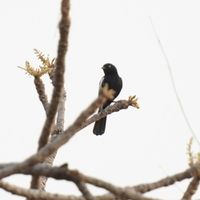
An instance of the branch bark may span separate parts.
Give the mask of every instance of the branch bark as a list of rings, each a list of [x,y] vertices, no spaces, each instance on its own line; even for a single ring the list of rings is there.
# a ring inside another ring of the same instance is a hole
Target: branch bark
[[[34,80],[35,86],[40,100],[43,106],[46,113],[47,114],[48,109],[49,105],[47,96],[45,92],[45,87],[43,82],[40,77],[35,77]]]
[[[200,180],[198,176],[197,176],[193,177],[193,178],[184,194],[182,198],[182,200],[191,200],[193,195],[194,195],[198,188]]]
[[[0,181],[0,187],[9,192],[16,195],[25,197],[29,199],[42,200],[53,200],[57,199],[62,200],[79,200],[78,198],[71,196],[67,196],[59,194],[54,194],[38,190],[32,189],[27,189],[17,186],[8,183],[3,181]]]
[[[199,166],[194,166],[184,171],[171,176],[169,176],[158,181],[146,184],[141,184],[133,187],[135,190],[141,193],[145,193],[162,187],[166,187],[171,185],[175,183],[175,182],[179,182],[186,179],[194,177],[193,176],[194,171],[196,171],[196,167],[198,167]]]
[[[41,134],[39,142],[39,148],[37,149],[40,149],[45,145],[47,144],[50,133],[51,133],[53,124],[58,107],[59,102],[62,95],[63,88],[64,82],[65,62],[65,57],[68,47],[68,39],[70,23],[69,15],[70,1],[68,0],[62,0],[61,7],[61,15],[62,13],[61,19],[59,24],[60,38],[58,46],[57,59],[56,58],[54,77],[55,81],[54,84],[54,88],[50,105],[48,111],[46,120],[42,131]]]

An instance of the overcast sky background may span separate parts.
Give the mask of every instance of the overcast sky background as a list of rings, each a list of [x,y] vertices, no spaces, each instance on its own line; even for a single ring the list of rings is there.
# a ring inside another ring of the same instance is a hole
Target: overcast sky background
[[[69,49],[66,61],[67,65],[65,75],[67,94],[65,127],[69,126],[76,117],[97,95],[99,81],[103,75],[101,67],[104,63],[110,62],[114,64],[123,80],[123,89],[117,99],[126,99],[131,95],[138,95],[141,109],[137,110],[132,108],[109,116],[105,135],[97,137],[92,134],[92,125],[84,129],[78,134],[66,145],[61,148],[55,161],[58,166],[67,161],[70,168],[76,168],[85,174],[98,177],[120,186],[132,185],[154,181],[169,175],[182,171],[188,167],[186,149],[191,133],[185,122],[175,96],[166,63],[152,28],[149,17],[151,17],[164,48],[170,62],[178,92],[189,120],[200,141],[200,128],[199,124],[200,110],[199,77],[200,55],[200,4],[198,0],[137,0],[73,0],[71,4],[71,24]],[[36,152],[38,139],[45,118],[45,114],[34,87],[33,78],[27,75],[16,66],[22,66],[27,59],[36,66],[38,62],[33,52],[34,47],[53,57],[56,56],[58,33],[57,25],[60,18],[60,1],[37,0],[31,1],[22,0],[14,1],[9,0],[0,2],[0,18],[1,30],[0,34],[1,70],[0,84],[1,98],[0,108],[1,134],[1,151],[0,158],[1,162],[21,161]],[[147,195],[164,199],[180,199],[189,182],[185,182],[166,188],[153,191]],[[57,182],[50,180],[47,187],[48,191],[69,194],[77,192],[76,187],[63,181]],[[24,187],[28,187],[30,178],[17,175],[6,180]],[[6,200],[23,199],[0,190],[0,198]],[[51,86],[47,77],[43,78],[47,84],[46,88],[50,96]],[[91,190],[99,194],[103,192],[92,187]],[[198,145],[194,143],[194,147],[199,150]]]

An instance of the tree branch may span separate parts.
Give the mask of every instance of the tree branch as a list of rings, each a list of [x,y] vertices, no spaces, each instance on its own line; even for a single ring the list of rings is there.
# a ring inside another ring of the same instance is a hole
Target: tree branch
[[[83,195],[83,196],[85,199],[86,200],[94,200],[95,199],[88,189],[85,183],[78,181],[75,182],[75,183],[79,190]]]
[[[45,92],[45,88],[44,84],[41,79],[40,77],[35,77],[34,80],[35,86],[40,100],[43,106],[46,113],[47,113],[49,105],[47,96]]]
[[[69,195],[54,194],[47,192],[31,189],[27,189],[13,185],[3,181],[0,181],[0,187],[9,192],[16,195],[25,197],[30,199],[43,200],[57,200],[55,199],[64,200],[86,200],[84,199],[86,198]],[[102,195],[96,196],[95,195],[94,200],[123,200],[125,199],[116,198],[115,196],[107,194],[108,195]],[[142,200],[155,200],[157,199],[142,198],[140,199]],[[137,200],[141,200],[139,199],[137,199]]]
[[[107,97],[102,94],[102,96],[100,96],[93,102],[91,104],[86,110],[82,112],[72,125],[61,134],[58,135],[52,142],[47,144],[42,148],[35,154],[34,154],[22,162],[15,165],[9,166],[0,170],[0,179],[2,178],[18,172],[26,168],[34,165],[40,162],[43,162],[47,157],[53,153],[60,147],[70,140],[83,126],[84,123],[86,127],[88,125],[86,124],[85,123],[86,119],[93,114],[96,110],[98,108],[106,101]],[[91,120],[88,124],[92,123]]]
[[[52,167],[52,168],[43,164],[39,164],[31,168],[21,171],[17,172],[20,173],[35,175],[41,175],[58,179],[63,179],[74,182],[78,180],[78,181],[82,181],[86,183],[94,185],[98,187],[101,187],[112,192],[113,193],[115,193],[115,189],[113,189],[113,185],[104,181],[92,177],[86,176],[82,174],[76,170],[62,169],[62,167]],[[175,183],[176,182],[182,181],[186,179],[194,177],[189,186],[182,199],[187,199],[188,195],[192,195],[194,194],[190,191],[196,191],[195,189],[198,185],[198,181],[199,180],[195,179],[198,168],[199,170],[200,164],[199,165],[198,163],[184,171],[171,176],[169,176],[165,178],[158,181],[146,184],[142,184],[131,187],[126,187],[126,189],[134,189],[134,191],[136,191],[140,193],[145,193],[162,187],[166,187]],[[9,164],[2,164],[0,165],[0,169],[5,168],[11,167],[17,165],[16,163],[13,163]],[[113,199],[112,195],[108,197],[112,200],[114,200]],[[106,194],[104,198],[108,198]]]
[[[162,187],[166,187],[173,184],[178,181],[183,181],[181,180],[187,179],[193,177],[194,170],[195,172],[196,170],[196,166],[194,166],[180,173],[174,174],[176,175],[169,176],[158,181],[146,184],[141,184],[133,187],[135,190],[141,193],[145,193]]]
[[[64,83],[65,60],[65,56],[67,51],[68,45],[68,39],[70,23],[69,16],[69,12],[70,4],[69,0],[62,0],[61,9],[62,16],[59,24],[60,38],[58,46],[57,59],[56,58],[54,78],[55,80],[54,84],[54,88],[50,105],[48,111],[47,118],[44,125],[40,138],[39,143],[39,149],[40,149],[46,144],[47,144],[50,133],[51,133],[52,127],[54,120],[58,107],[59,102],[61,97]]]
[[[57,199],[62,200],[79,200],[78,198],[71,196],[66,196],[58,194],[54,194],[38,190],[31,189],[27,189],[13,185],[3,181],[0,181],[0,187],[9,192],[16,195],[25,197],[29,199],[44,200],[53,200]]]
[[[182,198],[182,200],[191,200],[193,195],[194,195],[198,188],[200,180],[198,176],[194,177],[193,178],[184,194]]]
[[[51,177],[57,179],[66,180],[71,181],[75,183],[85,183],[90,184],[94,186],[102,188],[110,192],[114,195],[120,198],[125,199],[139,200],[142,199],[147,200],[152,198],[143,197],[138,191],[137,191],[133,188],[124,188],[117,186],[114,185],[108,182],[89,176],[87,176],[83,174],[76,170],[72,170],[68,169],[69,168],[65,166],[57,167],[50,167],[46,165],[42,164],[39,164],[35,166],[21,171],[19,173],[27,174],[37,176],[42,176]],[[88,191],[84,190],[87,188],[83,188],[83,185],[81,185],[81,192],[84,192],[84,195],[90,195],[89,198],[93,198],[92,197]]]
[[[62,133],[64,128],[64,121],[65,105],[66,95],[64,90],[63,90],[61,99],[60,100],[57,113],[57,119],[56,128],[51,135],[50,141],[49,142],[53,141],[57,136],[57,135]],[[47,178],[43,176],[44,177],[40,177],[36,176],[37,177],[32,177],[31,184],[31,188],[37,188],[41,190],[44,190],[47,180]],[[44,163],[48,165],[48,166],[52,166],[57,153],[57,151],[55,151],[45,159]]]

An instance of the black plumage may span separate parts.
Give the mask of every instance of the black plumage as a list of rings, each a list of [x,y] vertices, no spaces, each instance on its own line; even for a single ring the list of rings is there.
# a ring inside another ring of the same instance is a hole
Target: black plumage
[[[109,89],[113,89],[115,91],[114,96],[115,97],[111,100],[107,100],[104,104],[99,110],[100,113],[103,109],[104,109],[109,105],[111,104],[113,100],[117,97],[120,92],[122,88],[122,80],[120,76],[118,74],[117,70],[115,66],[109,63],[106,63],[102,68],[104,72],[105,75],[102,78],[100,82],[100,86],[99,93],[100,95],[101,88],[107,84]],[[106,122],[106,117],[105,117],[95,122],[93,130],[93,133],[96,135],[101,135],[105,132]]]

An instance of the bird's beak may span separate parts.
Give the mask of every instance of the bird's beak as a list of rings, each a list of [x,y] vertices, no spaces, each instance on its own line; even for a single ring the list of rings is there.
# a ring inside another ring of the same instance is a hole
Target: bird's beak
[[[102,68],[104,71],[105,67],[104,66],[100,68]]]

